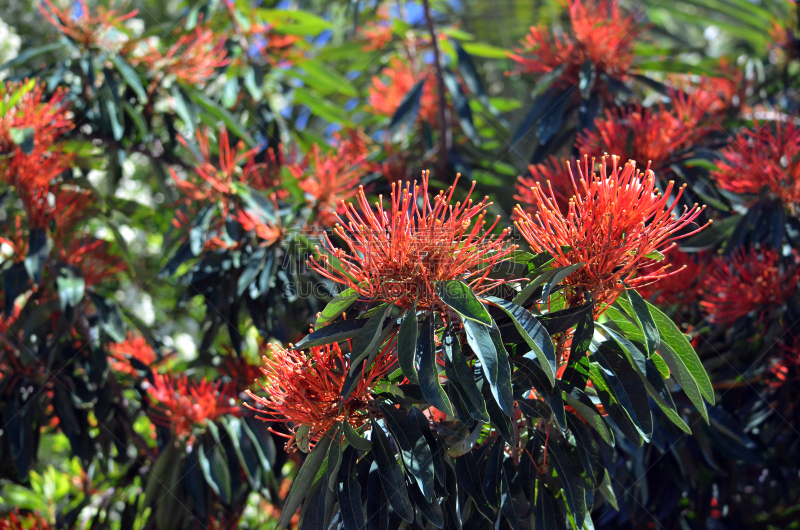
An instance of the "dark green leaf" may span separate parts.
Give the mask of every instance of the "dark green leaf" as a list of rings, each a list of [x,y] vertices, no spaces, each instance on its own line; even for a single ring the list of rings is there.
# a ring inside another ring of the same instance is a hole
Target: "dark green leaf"
[[[571,274],[584,266],[585,265],[581,262],[554,270],[554,274],[545,282],[542,295],[540,299],[544,302],[548,300],[550,295],[555,287],[562,281]]]
[[[566,421],[564,405],[560,389],[555,390],[549,386],[549,381],[537,361],[529,358],[521,357],[513,360],[519,369],[519,373],[526,378],[550,407],[558,424],[562,430],[566,430]]]
[[[333,323],[318,329],[306,336],[294,346],[294,349],[302,349],[343,341],[358,336],[367,323],[367,319],[352,319]]]
[[[441,411],[449,415],[453,415],[453,409],[444,390],[439,382],[438,365],[436,361],[436,349],[434,334],[434,318],[432,314],[423,321],[418,338],[419,364],[419,381],[423,395],[428,402]]]
[[[45,45],[23,51],[13,58],[0,66],[0,71],[6,70],[17,66],[23,64],[29,60],[38,56],[54,51],[59,51],[64,49],[65,45],[63,41],[58,41]]]
[[[344,432],[345,438],[350,445],[362,451],[368,451],[372,446],[372,442],[364,438],[356,432],[352,426],[347,421],[343,421],[342,424]]]
[[[379,470],[377,464],[373,461],[370,468],[367,485],[367,503],[366,510],[368,515],[367,520],[367,526],[368,530],[389,530],[390,526],[389,503],[385,493],[379,475]]]
[[[478,135],[473,120],[472,112],[469,101],[455,75],[449,69],[445,68],[443,74],[445,85],[450,93],[455,110],[462,130],[467,137],[475,143],[478,139]]]
[[[575,438],[576,448],[587,476],[595,487],[602,481],[604,468],[600,446],[587,427],[579,418],[570,412],[567,412],[567,422],[570,430]]]
[[[59,269],[56,279],[57,289],[62,311],[64,311],[69,307],[76,308],[83,299],[85,291],[85,281],[79,271],[70,267],[64,266]]]
[[[395,457],[388,439],[378,424],[374,420],[372,423],[373,453],[379,472],[382,485],[386,495],[395,512],[407,522],[412,523],[414,518],[414,511],[408,497],[402,470]]]
[[[588,303],[581,306],[566,309],[541,316],[539,320],[551,336],[564,332],[570,329],[582,319],[587,312],[590,316],[593,313],[594,303]]]
[[[516,442],[513,425],[509,416],[501,409],[492,395],[488,386],[485,382],[481,388],[486,405],[486,408],[491,424],[495,429],[509,445],[514,446]]]
[[[304,462],[292,483],[292,486],[283,506],[281,516],[278,522],[278,528],[283,530],[288,529],[292,518],[300,506],[314,482],[319,471],[325,462],[329,448],[333,439],[337,426],[332,426],[315,446]]]
[[[512,463],[508,459],[501,469],[501,498],[500,505],[501,511],[509,523],[513,530],[523,530],[519,522],[524,519],[523,505],[516,500],[521,497],[521,492],[517,483],[511,481],[509,475],[514,467],[508,464]]]
[[[538,481],[537,496],[534,508],[534,522],[536,530],[566,530],[566,526],[565,517],[561,510],[557,500],[544,485],[543,481]]]
[[[412,483],[408,485],[408,489],[411,499],[426,519],[437,528],[444,528],[444,519],[440,504],[435,498],[429,501],[421,494],[419,487],[415,484]]]
[[[513,392],[511,380],[511,368],[508,354],[504,346],[500,332],[495,324],[490,331],[490,336],[494,344],[497,357],[497,377],[496,392],[493,387],[493,395],[496,395],[497,402],[504,413],[510,417],[513,413]]]
[[[445,333],[442,340],[445,357],[445,365],[446,371],[450,368],[452,373],[447,374],[449,381],[457,383],[463,401],[473,419],[489,423],[489,419],[484,400],[475,380],[474,372],[462,354],[459,340],[450,328]]]
[[[627,289],[624,293],[626,300],[630,305],[632,312],[631,316],[634,316],[639,326],[643,331],[645,336],[648,356],[651,356],[658,348],[660,344],[659,332],[648,308],[647,303],[636,290],[631,289]]]
[[[3,273],[3,281],[4,311],[7,321],[13,312],[16,298],[26,290],[29,279],[29,275],[26,269],[25,264],[21,262],[16,262]]]
[[[25,154],[29,155],[33,152],[34,145],[35,128],[31,127],[20,128],[10,127],[9,132],[12,140]]]
[[[390,405],[379,403],[379,407],[384,416],[384,420],[398,447],[406,470],[413,476],[426,499],[433,499],[433,492],[434,470],[432,455],[429,445],[416,423],[404,413]]]
[[[323,325],[338,318],[353,304],[358,300],[359,296],[357,291],[352,288],[348,288],[337,295],[329,302],[317,318],[315,328],[318,328]]]
[[[483,492],[481,481],[481,475],[479,467],[474,455],[471,451],[455,459],[455,467],[459,485],[468,496],[472,498],[479,512],[489,521],[494,522],[494,514]]]
[[[211,447],[206,447],[200,444],[198,456],[201,468],[204,477],[207,483],[218,496],[224,504],[229,504],[231,497],[231,485],[230,474],[226,460],[222,453],[221,447],[215,444]]]
[[[354,375],[359,367],[359,362],[377,352],[381,345],[384,333],[383,324],[390,311],[394,306],[391,304],[386,304],[369,318],[359,334],[353,342],[350,358],[350,376]]]
[[[490,327],[494,324],[487,310],[474,294],[469,286],[462,282],[457,280],[435,282],[438,295],[443,302],[463,317]]]
[[[402,99],[390,122],[388,129],[388,133],[392,142],[398,142],[407,137],[417,120],[419,113],[420,103],[423,92],[423,88],[427,78],[424,78],[416,83]]]
[[[585,389],[589,374],[589,362],[586,354],[592,342],[594,333],[594,321],[592,312],[584,312],[573,336],[567,368],[564,370],[561,380],[582,390]]]
[[[419,381],[415,364],[417,352],[418,328],[416,309],[416,300],[413,305],[404,318],[399,329],[397,337],[397,355],[399,364],[403,374],[412,384],[419,384]]]
[[[361,499],[361,488],[356,477],[356,470],[358,459],[358,452],[352,447],[348,447],[343,452],[341,465],[338,475],[338,483],[337,498],[339,502],[340,511],[343,524],[345,530],[366,530],[366,520]]]
[[[33,281],[37,285],[41,283],[44,266],[48,256],[47,234],[44,229],[31,229],[29,235],[29,246],[27,255],[24,260],[26,270]]]
[[[122,55],[116,54],[112,56],[112,61],[118,71],[125,81],[137,95],[141,102],[147,102],[147,94],[138,76],[134,70],[125,60]]]
[[[542,444],[547,444],[548,453],[547,454],[548,461],[553,464],[563,488],[564,497],[572,515],[578,528],[582,528],[586,513],[586,506],[584,490],[584,486],[585,482],[578,471],[574,468],[565,451],[557,442],[552,441],[547,441],[543,433],[537,431],[537,436]]]
[[[215,203],[204,208],[198,215],[189,233],[190,248],[194,256],[199,256],[202,252],[205,246],[207,240],[209,228],[214,215],[218,209]]]
[[[500,474],[502,466],[502,460],[504,452],[504,441],[500,438],[496,438],[486,456],[486,466],[481,485],[485,497],[490,505],[496,508],[499,507],[500,493]]]
[[[572,406],[587,422],[590,426],[594,428],[605,442],[612,448],[615,442],[613,432],[608,427],[603,417],[597,410],[591,399],[580,389],[574,388],[564,388],[563,396],[568,405]]]

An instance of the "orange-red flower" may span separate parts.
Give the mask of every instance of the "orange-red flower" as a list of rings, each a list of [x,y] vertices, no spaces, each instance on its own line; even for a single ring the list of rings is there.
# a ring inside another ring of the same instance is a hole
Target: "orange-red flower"
[[[109,364],[112,370],[116,372],[133,376],[138,376],[138,369],[132,365],[130,361],[134,360],[149,368],[156,360],[156,353],[153,348],[149,345],[142,335],[138,334],[135,335],[129,331],[126,340],[120,343],[113,343],[109,345]]]
[[[704,283],[705,296],[700,305],[707,313],[711,321],[718,324],[731,324],[740,318],[749,315],[760,317],[770,309],[785,304],[794,293],[800,276],[800,259],[794,251],[789,259],[783,259],[775,250],[766,248],[759,251],[753,248],[749,251],[739,250],[729,259],[720,257],[715,260]]]
[[[48,182],[40,187],[28,189],[24,188],[18,189],[20,198],[27,213],[28,225],[30,229],[46,229],[51,227],[53,221],[53,235],[57,238],[64,238],[78,223],[89,215],[92,211],[93,197],[90,191],[64,186],[52,186]]]
[[[379,75],[372,78],[372,86],[369,90],[369,100],[370,110],[376,114],[386,116],[393,116],[397,110],[402,100],[418,81],[427,78],[420,101],[419,115],[423,121],[432,124],[436,124],[438,112],[438,103],[435,86],[436,82],[429,68],[418,70],[410,64],[399,57],[393,56],[390,60],[388,65],[382,72],[388,81],[384,82]]]
[[[87,236],[71,239],[67,245],[64,241],[55,241],[59,258],[65,263],[74,267],[79,270],[87,289],[115,276],[126,269],[124,262],[117,257],[109,254],[109,243],[103,240],[98,240]]]
[[[34,513],[30,513],[26,516],[19,516],[18,508],[5,515],[0,516],[0,530],[50,530],[52,527],[47,519]]]
[[[568,11],[572,29],[571,33],[556,35],[547,26],[531,27],[529,33],[510,57],[518,64],[515,72],[540,74],[549,73],[560,67],[565,67],[557,82],[560,86],[578,85],[581,70],[588,61],[594,65],[598,82],[602,82],[601,73],[618,80],[625,80],[633,59],[634,43],[641,29],[632,15],[625,18],[615,0],[564,0]]]
[[[144,56],[130,59],[133,64],[144,64],[148,69],[161,75],[172,75],[180,82],[191,85],[203,84],[211,79],[215,75],[215,70],[228,64],[227,52],[225,47],[226,37],[211,30],[198,25],[193,32],[181,36],[163,55],[158,48],[152,46]]]
[[[377,355],[371,368],[365,370],[348,399],[343,402],[340,398],[343,386],[350,367],[350,357],[343,354],[338,344],[310,348],[308,352],[285,348],[270,344],[271,358],[264,356],[265,367],[261,369],[266,378],[266,384],[258,383],[266,393],[267,397],[259,397],[247,389],[246,393],[269,415],[261,419],[274,422],[291,422],[295,424],[286,448],[290,448],[299,441],[295,437],[300,426],[308,427],[307,442],[314,444],[334,423],[346,421],[356,428],[362,426],[370,417],[366,412],[371,400],[370,391],[395,363],[392,354],[393,344],[391,343]]]
[[[240,410],[235,404],[234,395],[235,389],[233,384],[224,385],[220,382],[209,382],[204,378],[200,381],[189,379],[185,375],[177,378],[159,374],[154,372],[154,383],[146,389],[151,405],[148,412],[151,419],[156,424],[171,428],[177,439],[191,439],[193,427],[202,426],[224,414],[235,414]]]
[[[633,287],[646,285],[674,272],[663,266],[651,271],[643,270],[655,261],[654,252],[668,250],[671,241],[690,235],[703,228],[687,233],[683,232],[700,214],[704,208],[696,205],[677,216],[672,212],[681,197],[684,188],[680,188],[674,201],[667,205],[674,185],[671,180],[662,194],[656,186],[654,173],[648,168],[644,173],[637,171],[635,161],[628,161],[622,169],[617,166],[618,159],[614,155],[611,168],[607,167],[607,158],[603,156],[598,173],[585,156],[583,167],[577,163],[580,178],[577,184],[569,166],[569,171],[576,194],[569,202],[568,212],[565,216],[552,192],[548,195],[539,183],[532,190],[537,212],[534,218],[518,206],[514,212],[520,217],[515,224],[535,252],[548,252],[554,256],[556,267],[583,263],[582,267],[565,278],[566,296],[569,305],[578,305],[588,298],[597,302],[597,313],[602,312],[605,304],[611,304],[625,288],[624,282]]]
[[[362,187],[357,196],[361,213],[351,204],[346,205],[345,221],[340,216],[340,222],[346,226],[337,225],[334,231],[345,243],[349,251],[336,247],[325,234],[324,247],[341,262],[341,269],[330,266],[327,255],[322,255],[319,262],[312,257],[310,264],[321,275],[352,288],[365,298],[390,302],[405,308],[410,308],[416,299],[418,309],[436,308],[446,310],[437,293],[433,282],[458,279],[467,282],[478,295],[506,281],[487,278],[493,267],[512,253],[517,247],[507,245],[508,228],[497,235],[489,235],[497,224],[497,220],[486,230],[484,218],[487,209],[491,203],[486,198],[474,205],[471,199],[451,205],[459,175],[448,190],[435,196],[432,205],[428,193],[429,171],[422,174],[422,186],[406,182],[404,186],[393,183],[390,210],[384,210],[381,196],[376,204],[376,212],[372,211]],[[473,182],[469,196],[476,186]]]
[[[519,176],[516,186],[516,193],[514,197],[530,215],[534,215],[536,211],[536,202],[532,188],[538,184],[551,188],[554,195],[562,209],[562,213],[566,214],[569,200],[575,193],[572,183],[565,168],[570,163],[562,160],[557,156],[553,155],[541,163],[528,165],[530,176]]]
[[[361,49],[366,52],[382,50],[393,38],[393,31],[392,24],[389,18],[388,9],[382,5],[378,10],[379,20],[368,20],[360,30],[367,43]]]
[[[72,157],[64,154],[57,143],[61,136],[73,127],[68,106],[64,101],[66,91],[59,89],[47,100],[43,101],[43,86],[37,82],[32,88],[29,82],[15,84],[9,83],[0,92],[0,98],[11,98],[16,93],[23,93],[17,104],[10,108],[0,120],[0,150],[4,155],[0,161],[0,176],[7,183],[20,188],[32,189],[43,186],[67,169]],[[31,130],[33,137],[32,146],[26,151],[14,142],[14,135],[26,130]]]
[[[794,213],[798,213],[800,206],[800,164],[796,163],[800,155],[800,129],[791,121],[778,121],[771,124],[767,122],[756,124],[754,128],[741,130],[722,152],[723,158],[717,162],[717,169],[711,172],[712,177],[721,188],[740,194],[758,195],[764,188]]]
[[[337,215],[344,213],[343,201],[349,200],[357,194],[359,181],[365,169],[365,161],[370,152],[368,146],[359,131],[352,131],[344,138],[338,135],[336,144],[333,150],[322,154],[318,145],[314,143],[310,152],[301,163],[295,163],[287,166],[297,181],[299,187],[305,192],[309,205],[314,210],[313,219],[324,227],[329,227],[336,223]]]
[[[710,266],[708,253],[691,254],[681,251],[676,246],[665,253],[665,257],[663,261],[653,263],[643,269],[644,274],[655,272],[667,264],[674,273],[661,278],[651,284],[638,287],[637,290],[644,298],[660,305],[668,306],[673,305],[684,307],[694,303],[703,296],[702,282],[706,277]]]
[[[52,0],[43,0],[36,5],[46,20],[66,36],[88,48],[96,46],[113,47],[120,42],[118,37],[125,34],[112,35],[114,28],[119,28],[121,23],[137,15],[139,10],[134,10],[121,16],[113,9],[107,9],[102,6],[98,7],[96,13],[92,14],[85,0],[72,0],[68,2],[68,7],[62,9],[55,5]]]
[[[280,217],[276,216],[277,224],[265,222],[256,215],[246,210],[239,210],[234,217],[242,226],[245,231],[254,233],[261,241],[261,246],[270,246],[282,238],[284,234],[284,232],[280,224]],[[274,193],[271,198],[276,212],[277,210],[277,202]]]

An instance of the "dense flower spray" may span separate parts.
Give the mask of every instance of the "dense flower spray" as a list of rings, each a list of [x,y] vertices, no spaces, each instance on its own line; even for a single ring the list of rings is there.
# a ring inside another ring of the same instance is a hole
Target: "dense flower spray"
[[[731,259],[717,258],[704,282],[705,295],[699,304],[707,313],[711,321],[718,324],[731,324],[740,318],[749,315],[759,318],[770,309],[785,304],[795,292],[800,275],[800,259],[794,251],[789,259],[782,260],[777,251],[767,248],[760,251],[756,249],[737,251]]]
[[[587,62],[593,63],[598,79],[604,74],[618,80],[625,78],[633,60],[634,43],[641,29],[632,15],[626,17],[622,14],[615,0],[565,0],[569,15],[572,30],[570,34],[554,35],[548,27],[532,27],[519,48],[510,56],[518,65],[515,72],[541,74],[551,72],[563,66],[564,70],[557,81],[561,86],[578,85],[581,70]]]
[[[42,0],[41,3],[37,2],[37,7],[47,21],[65,35],[87,48],[99,46],[116,49],[127,40],[127,36],[118,29],[123,22],[134,17],[138,14],[138,10],[134,10],[126,14],[122,15],[112,8],[98,7],[96,13],[91,12],[86,0],[74,0],[67,3],[68,7],[62,9],[51,0]]]
[[[233,396],[236,387],[232,384],[224,385],[220,382],[208,382],[205,378],[200,381],[188,379],[185,375],[177,378],[153,372],[154,382],[147,390],[151,406],[148,413],[154,423],[171,428],[177,439],[191,439],[193,427],[211,421],[224,414],[236,414],[240,408],[234,405]]]
[[[113,343],[108,346],[109,356],[109,364],[111,369],[119,373],[135,376],[139,375],[137,371],[143,367],[149,367],[155,363],[156,359],[156,352],[147,342],[143,336],[139,334],[135,335],[129,331],[126,340],[120,343]],[[134,362],[141,365],[137,367]]]
[[[800,213],[800,165],[797,161],[800,156],[800,128],[791,121],[767,123],[756,124],[753,129],[745,129],[738,133],[728,146],[722,152],[723,158],[717,162],[717,169],[711,172],[712,177],[721,188],[737,193],[753,195],[758,195],[765,189],[795,214]]]
[[[459,176],[446,192],[440,192],[431,202],[428,192],[429,171],[422,174],[422,185],[393,183],[390,210],[384,210],[381,196],[373,212],[362,187],[357,196],[360,214],[352,204],[346,204],[346,213],[333,232],[344,241],[349,251],[339,248],[325,235],[325,249],[341,262],[341,270],[330,266],[328,255],[321,255],[320,260],[311,259],[310,265],[323,276],[354,289],[367,299],[391,302],[401,307],[410,308],[416,299],[418,309],[436,308],[446,310],[437,293],[433,282],[458,279],[468,283],[477,295],[507,281],[487,277],[495,265],[506,258],[517,248],[507,243],[508,228],[496,235],[491,235],[500,217],[487,229],[484,220],[486,210],[491,204],[486,198],[475,204],[471,199],[451,204]],[[474,182],[468,196],[474,191]]]
[[[32,513],[22,517],[16,509],[6,515],[0,516],[0,530],[49,530],[53,528],[45,518]]]
[[[432,124],[437,123],[438,109],[438,101],[436,93],[435,82],[430,69],[418,71],[410,64],[399,57],[391,57],[388,66],[381,72],[387,79],[385,83],[379,76],[372,77],[372,86],[369,91],[369,103],[371,111],[377,114],[385,116],[393,116],[397,110],[402,100],[415,84],[421,80],[427,78],[420,101],[419,115],[423,121]]]
[[[552,191],[548,195],[539,183],[531,189],[538,212],[533,217],[518,205],[515,212],[519,219],[514,223],[535,252],[551,252],[557,266],[584,265],[565,279],[567,301],[571,306],[590,300],[596,302],[596,312],[602,312],[605,305],[612,303],[625,288],[624,282],[633,287],[646,285],[674,272],[663,266],[645,273],[645,268],[658,259],[657,253],[669,249],[670,241],[691,235],[702,229],[685,231],[705,208],[696,205],[677,216],[672,212],[684,190],[680,188],[672,205],[667,204],[674,185],[670,180],[663,194],[657,190],[653,171],[637,172],[635,162],[630,161],[620,168],[614,155],[611,167],[607,167],[607,157],[602,157],[598,172],[585,156],[583,166],[577,163],[580,180],[576,183],[570,166],[569,170],[575,192],[564,215]]]
[[[538,184],[549,185],[552,189],[555,197],[562,209],[562,213],[566,214],[569,200],[574,194],[574,189],[565,167],[570,162],[565,162],[559,156],[552,155],[541,163],[529,165],[529,176],[522,176],[518,177],[514,199],[518,201],[528,214],[534,215],[536,211],[536,200],[532,188]]]
[[[310,348],[308,352],[270,345],[271,357],[264,356],[265,367],[261,369],[266,378],[266,384],[258,383],[268,395],[260,398],[247,389],[247,393],[262,409],[253,409],[269,415],[261,419],[274,422],[290,421],[295,424],[286,447],[290,448],[297,443],[315,443],[334,423],[345,421],[358,428],[369,420],[368,407],[371,400],[370,393],[376,383],[390,370],[394,363],[392,340],[377,355],[371,368],[363,372],[348,400],[342,401],[340,396],[350,365],[350,357],[343,354],[338,344]],[[307,440],[297,440],[298,429],[305,425]]]
[[[133,64],[143,64],[150,70],[160,76],[172,76],[180,82],[191,85],[204,84],[214,76],[215,70],[228,64],[227,52],[225,47],[226,37],[216,33],[210,29],[197,26],[193,32],[181,36],[163,55],[158,48],[151,46],[144,56],[130,58]]]

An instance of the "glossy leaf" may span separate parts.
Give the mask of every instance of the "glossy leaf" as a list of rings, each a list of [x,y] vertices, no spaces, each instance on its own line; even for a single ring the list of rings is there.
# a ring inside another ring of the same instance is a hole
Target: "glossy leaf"
[[[351,339],[359,335],[367,322],[367,319],[355,319],[336,322],[315,330],[295,344],[294,349],[301,349],[324,345]]]
[[[437,293],[442,301],[464,318],[491,327],[493,323],[492,319],[487,310],[474,294],[469,286],[462,282],[457,280],[435,282]]]
[[[417,348],[419,352],[419,369],[418,376],[423,395],[430,404],[449,415],[453,415],[453,410],[446,393],[439,382],[438,365],[436,358],[436,347],[434,335],[434,317],[431,313],[422,323],[419,335]]]
[[[403,472],[395,457],[389,441],[378,424],[372,421],[373,454],[378,467],[380,479],[385,493],[395,512],[407,522],[412,523],[414,518],[414,511],[409,499],[405,484]]]
[[[315,325],[315,329],[338,318],[352,305],[358,300],[359,296],[357,292],[352,288],[348,288],[337,295],[327,304],[317,318]]]
[[[414,384],[419,384],[416,366],[417,347],[418,337],[418,326],[415,301],[413,305],[404,318],[399,329],[397,336],[397,355],[399,364],[403,374],[408,380]]]
[[[345,530],[366,530],[366,519],[363,508],[361,498],[361,487],[355,475],[358,458],[358,452],[352,447],[347,447],[342,454],[342,460],[338,475],[338,482],[337,497],[339,504],[341,517]]]
[[[325,462],[329,448],[333,439],[335,431],[338,427],[332,426],[314,447],[304,462],[292,483],[292,485],[284,503],[281,516],[278,522],[278,528],[284,530],[289,528],[291,520],[297,510],[300,506],[315,480],[318,473]]]
[[[434,475],[433,460],[429,445],[415,422],[404,413],[389,405],[380,403],[379,407],[384,417],[387,427],[399,448],[405,469],[415,479],[425,499],[433,499],[433,487]]]

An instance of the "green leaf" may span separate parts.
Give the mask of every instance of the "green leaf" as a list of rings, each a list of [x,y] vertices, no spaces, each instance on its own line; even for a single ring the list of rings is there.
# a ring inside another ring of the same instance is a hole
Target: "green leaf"
[[[220,446],[216,444],[207,449],[202,443],[197,449],[201,469],[206,482],[217,495],[224,504],[229,504],[231,496],[230,473],[225,459],[222,454]]]
[[[444,303],[463,317],[485,325],[491,327],[493,323],[492,319],[485,307],[476,297],[469,286],[462,282],[457,280],[435,282],[435,286],[439,297]]]
[[[564,497],[572,515],[575,519],[576,524],[580,529],[586,516],[586,507],[584,489],[584,481],[580,474],[573,466],[563,448],[557,442],[551,441],[547,441],[543,433],[537,431],[536,434],[542,444],[547,445],[548,453],[548,459],[553,465],[557,473],[563,487]]]
[[[204,208],[198,215],[189,233],[190,250],[194,256],[199,256],[205,248],[205,244],[207,240],[209,228],[214,215],[217,210],[217,205],[213,204]]]
[[[67,307],[76,308],[83,299],[85,291],[85,281],[78,270],[66,266],[59,269],[56,280],[58,294],[62,311],[66,311]]]
[[[458,484],[468,496],[472,498],[478,511],[489,521],[495,522],[495,515],[484,494],[481,483],[481,471],[475,456],[472,452],[468,452],[455,459],[455,469],[458,479]]]
[[[464,42],[462,45],[465,51],[471,55],[492,59],[502,59],[507,58],[509,54],[508,50],[484,43],[478,42]]]
[[[557,500],[544,484],[542,480],[537,480],[538,486],[536,500],[533,508],[535,525],[535,530],[564,530],[566,526],[564,521],[565,517]]]
[[[371,441],[364,438],[356,432],[352,426],[347,421],[343,421],[342,424],[345,438],[350,445],[362,451],[366,451],[370,449],[373,444]]]
[[[338,482],[337,499],[339,503],[340,512],[342,521],[346,530],[366,530],[366,520],[361,499],[361,487],[356,477],[358,454],[354,447],[349,447],[343,451],[341,466],[338,475]]]
[[[273,23],[277,32],[288,35],[307,36],[316,36],[326,30],[333,29],[332,23],[312,13],[302,10],[294,10],[272,9],[260,8],[256,10],[259,17],[266,21]]]
[[[497,402],[506,415],[511,416],[513,413],[513,405],[514,401],[511,380],[511,368],[508,354],[504,346],[500,332],[495,324],[490,331],[490,336],[494,344],[497,357]]]
[[[208,114],[221,121],[226,126],[227,130],[243,140],[247,146],[252,148],[256,145],[255,142],[245,127],[241,125],[240,121],[226,109],[215,102],[198,90],[191,91],[191,99],[202,107]]]
[[[562,375],[561,380],[582,390],[586,388],[590,370],[589,367],[589,362],[586,354],[592,344],[595,325],[592,312],[583,313],[572,339],[571,348],[567,366]]]
[[[359,335],[367,322],[365,319],[355,319],[336,322],[315,330],[295,344],[293,349],[301,349],[324,345],[351,339]]]
[[[143,103],[147,101],[147,94],[143,86],[139,77],[134,70],[125,60],[121,55],[115,53],[111,59],[117,70],[125,81],[137,95],[139,99]]]
[[[432,405],[441,411],[452,416],[453,410],[446,393],[439,382],[438,365],[436,361],[436,351],[434,333],[434,316],[430,313],[422,324],[418,338],[419,364],[418,377],[423,396]]]
[[[426,77],[416,83],[404,96],[390,122],[388,128],[388,134],[392,142],[398,143],[407,137],[416,122],[419,113],[420,103],[424,85],[428,77]]]
[[[623,293],[633,312],[628,314],[634,316],[639,326],[643,331],[645,336],[648,356],[651,356],[658,348],[660,344],[660,338],[658,330],[652,316],[649,312],[647,303],[637,291],[633,289],[628,289]]]
[[[543,301],[547,301],[554,287],[555,287],[569,275],[583,267],[584,263],[580,262],[575,264],[564,267],[558,269],[554,269],[555,273],[545,282],[542,295],[540,299]]]
[[[590,397],[580,389],[574,388],[564,388],[563,397],[568,404],[578,411],[591,427],[595,429],[604,441],[612,448],[615,442],[613,432],[609,429],[603,417],[597,410]]]
[[[555,385],[556,365],[556,357],[552,339],[540,322],[526,309],[518,305],[496,297],[488,296],[487,301],[498,307],[508,314],[520,334],[532,350],[539,361],[551,383],[551,388]]]
[[[181,88],[178,84],[173,84],[171,88],[171,94],[173,98],[175,111],[184,123],[185,126],[192,135],[195,129],[195,116],[193,107],[187,100]]]
[[[414,304],[404,318],[399,329],[397,337],[397,355],[399,364],[403,374],[412,384],[420,384],[415,366],[417,347],[418,325],[417,321],[416,306],[416,299]]]
[[[10,127],[9,132],[12,140],[25,154],[29,155],[32,153],[34,146],[35,129],[31,127],[20,128]]]
[[[278,528],[284,530],[289,528],[291,520],[315,481],[317,475],[327,458],[328,450],[334,437],[334,434],[338,428],[338,424],[331,427],[315,446],[308,456],[305,460],[293,482],[289,493],[283,505],[281,516],[278,522]]]
[[[126,328],[120,308],[115,302],[90,291],[86,292],[96,309],[101,327],[112,340],[116,342],[123,342],[126,338]]]
[[[601,494],[609,503],[615,510],[619,510],[619,508],[615,493],[611,484],[611,479],[608,473],[607,468],[604,472],[604,477],[602,481],[598,490]]]
[[[510,367],[500,367],[501,362],[508,364],[506,351],[498,352],[496,343],[489,329],[485,326],[467,318],[461,318],[464,328],[468,343],[480,362],[484,374],[496,401],[507,414],[511,415],[509,403],[510,382],[505,379],[506,374],[510,374]]]
[[[473,419],[487,423],[489,419],[484,400],[475,380],[474,373],[461,351],[460,343],[452,329],[448,329],[443,336],[442,341],[446,374],[451,383],[455,383],[456,388],[470,415]]]
[[[383,415],[387,428],[391,433],[400,452],[406,471],[413,476],[426,500],[433,499],[434,473],[432,453],[426,439],[415,422],[404,413],[388,404],[378,403],[379,408]]]
[[[0,71],[13,68],[26,62],[27,61],[40,55],[54,51],[59,51],[64,50],[65,46],[64,42],[59,40],[58,42],[54,42],[40,47],[26,50],[21,53],[14,58],[6,62],[0,66]]]
[[[338,318],[352,305],[358,300],[359,296],[357,291],[352,288],[348,288],[337,295],[328,303],[317,318],[314,328],[318,328]]]
[[[353,342],[352,350],[350,356],[350,364],[349,375],[354,375],[359,368],[359,362],[376,352],[381,345],[383,336],[383,324],[388,314],[394,306],[391,304],[387,303],[368,319],[358,336]]]
[[[396,513],[407,522],[412,523],[414,518],[414,511],[409,499],[405,484],[403,472],[395,457],[389,441],[380,426],[373,419],[372,424],[373,452],[378,468],[380,479],[389,502]]]
[[[30,277],[36,285],[41,284],[44,265],[48,257],[47,232],[43,229],[31,229],[29,235],[29,243],[28,252],[24,260],[25,267]]]
[[[294,88],[294,97],[295,103],[307,105],[315,116],[326,121],[340,124],[343,126],[351,126],[352,123],[347,114],[340,105],[336,105],[322,98],[309,90],[302,88]]]
[[[553,413],[557,423],[562,430],[566,430],[566,418],[564,405],[560,389],[553,390],[549,385],[549,382],[544,371],[536,360],[523,357],[514,358],[514,363],[519,369],[516,375],[525,377],[549,406]]]
[[[345,77],[339,73],[329,65],[325,65],[319,60],[315,58],[296,65],[300,68],[305,71],[305,75],[300,76],[309,86],[315,89],[321,95],[330,97],[338,95],[342,95],[350,98],[354,97],[358,97],[358,91],[354,85]]]

